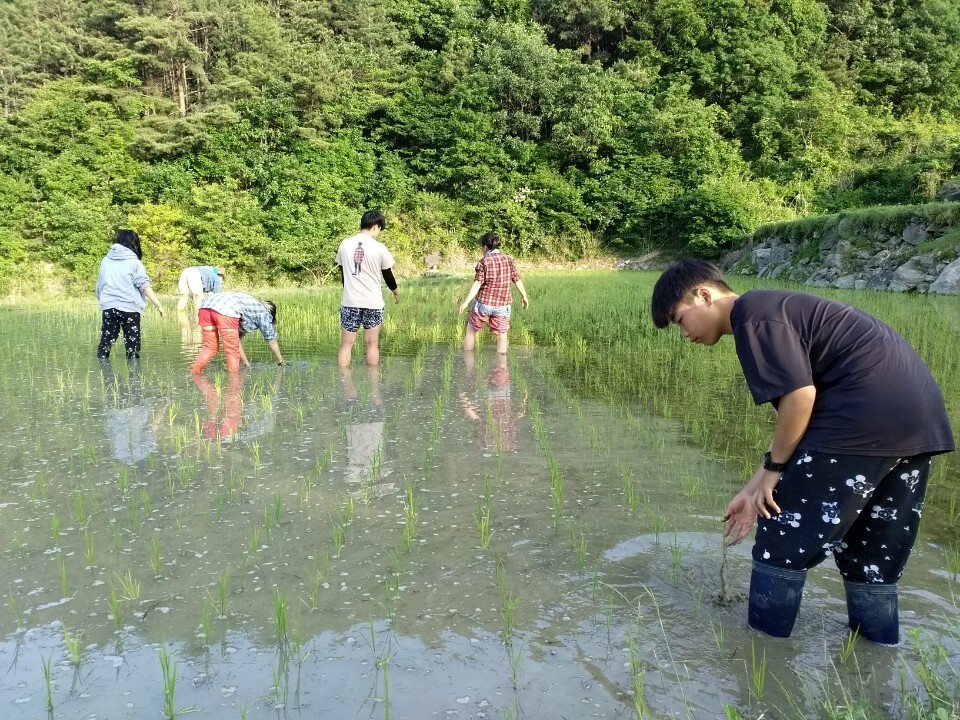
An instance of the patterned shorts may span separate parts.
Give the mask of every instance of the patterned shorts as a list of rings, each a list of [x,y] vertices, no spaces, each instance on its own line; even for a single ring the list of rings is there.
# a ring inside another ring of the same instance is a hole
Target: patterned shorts
[[[495,334],[505,334],[510,330],[511,306],[489,306],[475,302],[468,316],[468,324],[476,331],[480,331],[484,326],[489,325],[491,331]]]
[[[384,320],[384,309],[375,309],[351,307],[340,307],[340,320],[342,329],[348,332],[358,332],[361,325],[366,329],[372,329],[379,326]]]

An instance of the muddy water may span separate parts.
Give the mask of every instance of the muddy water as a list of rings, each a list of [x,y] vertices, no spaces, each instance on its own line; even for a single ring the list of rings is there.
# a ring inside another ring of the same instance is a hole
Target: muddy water
[[[441,346],[416,357],[390,357],[378,373],[337,371],[330,356],[288,343],[284,354],[299,361],[284,370],[261,364],[234,380],[214,371],[194,381],[173,342],[136,364],[98,362],[63,347],[29,345],[39,353],[3,370],[3,408],[0,587],[8,607],[0,613],[0,718],[47,717],[43,660],[50,660],[54,718],[152,718],[162,716],[164,701],[159,649],[165,646],[178,670],[173,705],[207,718],[636,717],[640,712],[673,717],[723,717],[726,704],[751,717],[815,716],[823,698],[847,693],[896,709],[901,679],[912,688],[916,649],[860,646],[841,663],[846,618],[841,583],[830,561],[812,572],[794,638],[769,641],[746,628],[744,596],[749,574],[748,547],[721,548],[719,515],[738,478],[690,443],[679,426],[628,408],[579,399],[553,371],[547,354],[519,349],[505,367],[487,349],[472,359]],[[945,550],[921,540],[902,584],[903,629],[937,636],[956,615],[954,579],[945,568]],[[766,687],[758,693],[751,671],[766,657]],[[79,638],[80,662],[75,666],[64,637]],[[954,663],[960,648],[947,637]]]

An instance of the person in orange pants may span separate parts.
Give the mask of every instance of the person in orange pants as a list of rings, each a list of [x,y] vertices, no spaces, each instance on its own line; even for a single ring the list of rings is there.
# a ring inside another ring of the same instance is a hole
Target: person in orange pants
[[[267,342],[278,365],[285,364],[277,341],[276,322],[276,305],[270,301],[261,301],[246,293],[234,292],[225,292],[206,296],[201,300],[198,318],[201,331],[201,349],[190,370],[194,374],[200,373],[217,354],[222,341],[228,373],[238,372],[241,361],[247,367],[251,366],[242,348],[241,337],[253,330],[259,330]]]

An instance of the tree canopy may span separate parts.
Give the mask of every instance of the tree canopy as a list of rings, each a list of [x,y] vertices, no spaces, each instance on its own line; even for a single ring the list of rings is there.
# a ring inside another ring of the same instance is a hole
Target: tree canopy
[[[960,172],[960,5],[950,0],[364,0],[7,0],[0,9],[0,286],[29,263],[48,263],[86,283],[117,227],[134,227],[167,276],[183,263],[216,262],[252,278],[321,279],[328,274],[336,245],[369,205],[386,210],[400,254],[444,249],[494,228],[515,252],[572,256],[596,240],[614,248],[670,248],[715,256],[762,222],[853,207],[927,201],[942,181]]]

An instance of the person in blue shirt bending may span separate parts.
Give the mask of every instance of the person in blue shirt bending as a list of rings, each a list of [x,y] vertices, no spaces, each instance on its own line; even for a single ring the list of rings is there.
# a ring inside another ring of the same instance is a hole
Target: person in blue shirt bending
[[[222,282],[224,274],[223,268],[218,266],[192,266],[183,269],[180,275],[178,286],[179,298],[177,307],[178,311],[183,311],[192,297],[199,308],[200,299],[207,293],[222,293]]]

